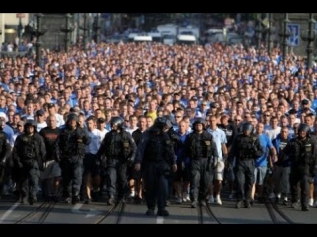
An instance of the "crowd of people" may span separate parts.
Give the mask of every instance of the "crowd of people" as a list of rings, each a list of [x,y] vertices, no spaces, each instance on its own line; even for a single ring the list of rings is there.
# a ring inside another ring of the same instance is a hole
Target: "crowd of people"
[[[239,133],[242,124],[249,121],[255,129],[256,134],[265,134],[267,147],[264,158],[255,163],[258,172],[252,193],[252,200],[262,200],[265,178],[274,168],[269,158],[273,153],[268,152],[274,148],[274,142],[286,128],[290,138],[297,135],[297,127],[303,122],[309,126],[311,133],[317,133],[317,122],[315,118],[317,107],[317,67],[307,68],[304,58],[290,53],[283,58],[279,48],[273,48],[270,55],[265,48],[256,49],[252,47],[245,48],[241,45],[229,46],[217,43],[210,45],[179,45],[169,46],[158,43],[144,44],[128,43],[110,44],[89,42],[85,49],[74,46],[67,52],[54,52],[47,49],[41,49],[41,64],[36,66],[35,57],[0,58],[0,117],[3,122],[3,131],[7,136],[13,151],[17,136],[23,133],[26,124],[34,126],[39,133],[47,127],[54,128],[63,128],[70,113],[75,112],[79,115],[78,122],[82,127],[99,130],[100,145],[107,132],[112,130],[110,120],[115,117],[121,117],[124,122],[123,127],[131,134],[138,129],[142,132],[152,126],[157,117],[167,116],[171,121],[175,132],[187,134],[191,132],[193,123],[199,118],[203,119],[204,126],[215,138],[219,157],[222,162],[216,168],[215,182],[210,185],[208,202],[221,205],[221,187],[225,183],[230,191],[229,198],[233,198],[235,193],[234,176],[226,160],[235,136]],[[183,175],[181,179],[174,180],[172,187],[177,198],[176,203],[186,202],[190,200],[189,185],[189,178]],[[3,196],[17,191],[16,179],[14,169],[6,169],[4,180]],[[51,165],[50,173],[44,172],[44,179],[54,180],[55,188],[51,188],[48,195],[56,198],[56,191],[61,173],[57,165]],[[283,188],[272,190],[271,194],[283,199],[286,204],[290,193],[289,180],[284,178]],[[130,196],[142,200],[142,192],[131,175],[128,183]],[[314,207],[314,182],[311,182],[309,198],[309,205]],[[87,190],[100,191],[105,183],[102,178],[97,188],[89,186]],[[85,202],[96,199],[97,194],[89,194]],[[33,119],[37,124],[30,123]]]

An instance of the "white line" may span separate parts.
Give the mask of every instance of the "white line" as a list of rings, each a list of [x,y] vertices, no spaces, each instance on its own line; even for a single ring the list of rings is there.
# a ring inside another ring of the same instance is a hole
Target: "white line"
[[[75,204],[71,211],[74,213],[81,214],[87,214],[85,212],[80,210],[80,208],[84,205],[82,203],[80,204]]]
[[[156,220],[156,224],[164,224],[164,218],[162,217],[157,217]]]
[[[15,209],[20,205],[20,202],[16,202],[15,204],[11,206],[9,210],[7,210],[1,218],[0,221],[0,225],[14,210]]]

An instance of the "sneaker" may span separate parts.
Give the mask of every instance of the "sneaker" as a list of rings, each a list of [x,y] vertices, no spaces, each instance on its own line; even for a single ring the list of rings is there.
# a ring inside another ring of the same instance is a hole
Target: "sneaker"
[[[311,207],[313,207],[314,204],[314,200],[313,199],[309,199],[309,201],[308,205]]]
[[[178,197],[180,198],[177,198],[176,203],[177,204],[181,204],[182,202],[182,198]]]
[[[211,195],[208,200],[209,205],[210,204],[215,202],[215,200],[213,196],[214,195]]]
[[[197,206],[197,200],[193,201],[192,200],[191,206],[192,208],[196,208]]]
[[[206,201],[204,200],[200,200],[200,205],[202,206],[206,206]]]
[[[218,197],[215,199],[215,203],[219,205],[222,205],[222,202],[220,197]]]
[[[188,193],[184,193],[183,196],[183,202],[191,201],[190,200],[190,198]]]
[[[135,191],[131,191],[131,192],[128,197],[128,198],[132,198],[131,199],[135,197]]]
[[[236,203],[236,208],[239,209],[242,207],[242,203],[244,202],[240,201]]]

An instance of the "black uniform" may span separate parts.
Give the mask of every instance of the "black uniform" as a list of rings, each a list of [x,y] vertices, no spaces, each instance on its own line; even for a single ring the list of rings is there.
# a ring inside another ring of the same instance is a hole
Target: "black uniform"
[[[143,132],[139,129],[135,130],[132,134],[132,136],[136,144],[136,146],[138,146],[141,140],[142,134],[143,136],[144,130]],[[141,171],[136,171],[133,166],[130,174],[131,176],[130,178],[137,180],[140,180],[141,178]]]
[[[63,195],[67,203],[71,202],[70,201],[70,197],[72,197],[72,203],[75,204],[79,201],[80,188],[82,183],[83,171],[83,160],[85,156],[85,151],[86,145],[90,144],[91,140],[86,131],[86,130],[78,126],[74,129],[70,128],[68,124],[69,120],[74,120],[78,121],[78,116],[74,114],[69,114],[65,127],[61,129],[60,134],[56,143],[55,149],[56,155],[56,160],[59,164],[61,169],[62,177],[63,191]]]
[[[291,163],[290,183],[291,189],[292,203],[295,204],[300,200],[302,207],[302,211],[308,211],[308,206],[309,196],[310,184],[316,174],[317,156],[317,145],[316,140],[309,136],[303,139],[298,137],[291,139],[284,149],[284,154],[289,156]],[[301,194],[300,199],[298,196],[297,187],[298,183],[300,184]],[[298,129],[299,131],[304,128],[302,123]]]
[[[43,137],[46,149],[46,157],[45,161],[50,161],[55,160],[55,156],[54,158],[55,153],[54,148],[55,148],[55,144],[59,135],[60,131],[60,129],[58,128],[53,129],[48,127],[44,127],[46,128],[41,129],[39,133],[42,137]],[[43,184],[42,187],[42,191],[44,198],[47,198],[49,194],[48,191],[47,189],[46,191],[46,185]]]
[[[232,145],[229,155],[229,162],[233,163],[232,162],[234,157],[236,157],[235,173],[237,184],[237,208],[240,208],[243,200],[245,201],[245,207],[250,207],[252,187],[254,183],[254,179],[255,161],[258,157],[262,156],[264,152],[260,143],[257,136],[252,134],[247,136],[243,133],[237,136]],[[253,132],[253,126],[249,123],[245,123],[242,127],[242,131],[248,130]]]
[[[158,215],[165,216],[169,215],[165,208],[168,192],[168,178],[171,173],[171,168],[172,164],[176,164],[176,157],[174,151],[172,142],[168,135],[163,130],[165,126],[171,127],[172,125],[169,120],[163,117],[160,117],[155,120],[154,125],[144,132],[138,147],[135,164],[142,164],[142,172],[145,188],[145,198],[148,208],[147,215],[153,215],[156,205],[157,200]]]
[[[209,188],[212,181],[214,168],[213,165],[215,160],[217,160],[219,156],[217,150],[216,145],[211,134],[204,130],[201,134],[194,131],[187,136],[184,145],[184,153],[183,157],[190,157],[190,195],[192,202],[191,206],[194,208],[197,206],[197,202],[205,203],[206,198],[208,194]],[[192,127],[195,127],[196,122],[194,122]]]
[[[19,177],[19,181],[21,189],[22,200],[23,204],[28,199],[31,206],[37,199],[36,197],[39,187],[40,169],[43,170],[43,162],[45,162],[46,150],[44,142],[43,137],[36,132],[36,124],[34,120],[27,120],[24,126],[24,130],[25,132],[17,137],[14,145],[13,154],[13,159],[16,164],[20,169]],[[32,136],[27,133],[27,126],[34,126],[34,133]]]
[[[0,193],[2,193],[3,189],[3,185],[5,174],[5,170],[7,162],[10,158],[11,152],[11,147],[9,143],[7,135],[1,130],[0,131]],[[2,122],[0,119],[0,127],[2,127]]]
[[[108,205],[112,205],[114,201],[114,196],[116,192],[116,188],[118,183],[118,201],[124,201],[126,195],[128,190],[127,181],[127,165],[132,166],[135,157],[136,151],[136,145],[130,133],[126,131],[122,128],[123,124],[123,120],[118,117],[114,117],[111,120],[112,127],[115,124],[119,130],[112,130],[107,133],[97,153],[97,157],[105,156],[106,162],[106,174],[108,202]]]

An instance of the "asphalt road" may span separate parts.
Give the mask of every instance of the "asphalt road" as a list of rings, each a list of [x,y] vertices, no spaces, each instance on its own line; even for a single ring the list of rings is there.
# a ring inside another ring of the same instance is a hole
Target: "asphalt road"
[[[16,203],[8,199],[0,201],[0,223],[3,224],[317,224],[317,208],[311,208],[309,212],[303,212],[290,207],[290,206],[277,205],[278,209],[274,209],[272,204],[262,204],[256,203],[249,209],[244,208],[236,209],[234,201],[223,199],[223,205],[210,204],[206,207],[191,208],[189,203],[177,204],[171,200],[171,205],[166,208],[171,214],[167,217],[161,217],[155,216],[151,217],[144,215],[147,209],[145,204],[137,204],[132,201],[128,201],[124,204],[119,204],[116,206],[107,206],[104,201],[88,204],[79,203],[75,205],[60,203],[48,203],[38,202],[33,205]]]

